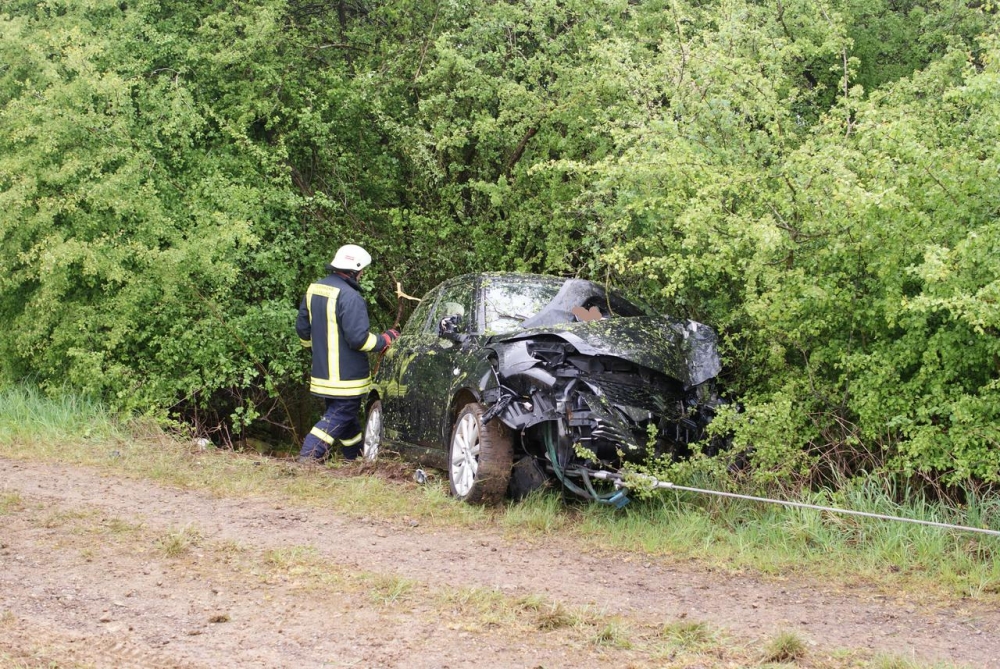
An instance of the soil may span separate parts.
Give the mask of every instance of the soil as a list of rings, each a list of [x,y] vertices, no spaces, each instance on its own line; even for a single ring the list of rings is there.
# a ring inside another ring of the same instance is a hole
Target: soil
[[[701,622],[739,643],[762,646],[779,631],[790,631],[807,642],[809,658],[884,653],[922,663],[940,662],[973,667],[1000,667],[1000,613],[974,601],[927,605],[908,595],[885,595],[862,588],[836,589],[795,577],[780,579],[722,573],[703,566],[629,554],[583,552],[558,536],[531,544],[508,538],[499,529],[469,530],[430,528],[412,520],[379,521],[301,507],[262,497],[219,498],[203,491],[173,488],[145,480],[134,480],[83,467],[0,459],[0,667],[533,667],[624,666],[746,666],[746,655],[719,653],[717,662],[685,664],[684,655],[652,654],[629,644],[582,643],[570,628],[521,627],[471,614],[439,593],[498,591],[511,598],[539,596],[552,605],[584,610],[636,630],[682,621]],[[378,578],[385,584],[419,584],[406,598],[377,601],[356,580]],[[327,564],[331,581],[322,584],[291,567],[296,550]]]

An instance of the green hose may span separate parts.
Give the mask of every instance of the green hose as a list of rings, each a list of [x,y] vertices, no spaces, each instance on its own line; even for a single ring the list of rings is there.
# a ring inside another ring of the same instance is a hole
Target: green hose
[[[552,435],[552,423],[548,422],[543,433],[547,452],[557,478],[568,490],[586,499],[590,499],[601,503],[612,504],[620,508],[629,501],[624,495],[624,491],[620,490],[605,494],[600,494],[595,490],[585,469],[579,469],[581,477],[587,489],[582,488],[570,481],[559,464]]]

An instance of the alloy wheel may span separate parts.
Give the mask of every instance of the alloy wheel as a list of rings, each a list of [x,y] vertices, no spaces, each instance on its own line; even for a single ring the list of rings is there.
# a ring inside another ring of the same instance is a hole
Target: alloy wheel
[[[376,460],[378,456],[382,440],[382,416],[381,401],[376,401],[369,407],[367,420],[365,426],[362,455],[365,461],[371,462]]]
[[[479,457],[481,448],[480,427],[477,417],[473,414],[469,413],[463,415],[454,432],[451,454],[451,477],[456,493],[461,497],[468,495],[475,483],[479,465]]]

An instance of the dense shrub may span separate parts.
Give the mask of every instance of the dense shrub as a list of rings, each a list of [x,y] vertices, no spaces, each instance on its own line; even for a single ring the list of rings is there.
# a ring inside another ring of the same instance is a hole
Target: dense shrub
[[[274,0],[204,3],[93,0],[87,3],[15,0],[0,13],[0,313],[0,374],[4,379],[91,392],[126,410],[171,412],[238,432],[247,425],[301,423],[304,361],[291,327],[299,294],[342,242],[366,244],[377,260],[366,282],[376,323],[387,326],[395,315],[394,280],[417,294],[447,276],[477,268],[532,270],[586,276],[616,284],[664,310],[705,321],[720,329],[726,348],[726,385],[746,409],[729,417],[738,445],[755,448],[758,475],[782,477],[883,466],[953,479],[998,477],[998,266],[1000,87],[994,6],[950,0],[659,1],[393,2]]]

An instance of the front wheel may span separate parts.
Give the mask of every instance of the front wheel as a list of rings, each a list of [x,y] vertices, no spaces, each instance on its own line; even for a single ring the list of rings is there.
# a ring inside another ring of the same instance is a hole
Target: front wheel
[[[372,462],[377,459],[383,439],[383,418],[381,400],[376,400],[368,408],[363,440],[362,457],[367,462]]]
[[[452,495],[467,503],[490,505],[500,503],[504,498],[510,478],[513,464],[513,451],[512,440],[506,428],[500,421],[495,419],[484,425],[481,419],[485,410],[480,403],[471,403],[462,408],[457,418],[451,437],[449,463],[449,481]]]

